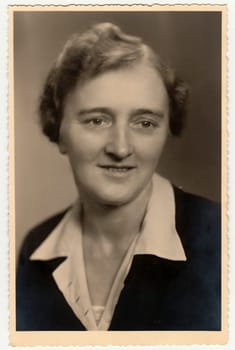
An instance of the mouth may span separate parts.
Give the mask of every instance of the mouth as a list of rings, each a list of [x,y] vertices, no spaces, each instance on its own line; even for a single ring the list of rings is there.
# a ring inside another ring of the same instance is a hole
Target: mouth
[[[107,172],[114,175],[124,175],[128,174],[136,169],[136,167],[134,166],[128,166],[112,165],[100,165],[99,167],[103,169]]]

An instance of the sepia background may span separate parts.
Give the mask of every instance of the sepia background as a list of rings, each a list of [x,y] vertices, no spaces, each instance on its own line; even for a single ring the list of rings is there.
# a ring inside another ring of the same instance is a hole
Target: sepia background
[[[169,137],[158,171],[172,182],[187,191],[220,201],[220,154],[221,76],[221,21],[220,12],[95,12],[15,12],[14,17],[14,69],[15,177],[16,252],[18,253],[22,240],[29,229],[42,220],[69,205],[76,197],[76,190],[66,157],[60,154],[56,145],[52,144],[41,134],[37,117],[38,100],[44,81],[52,63],[60,51],[66,39],[75,32],[86,29],[91,24],[110,21],[119,25],[124,31],[141,37],[175,68],[179,76],[188,82],[191,90],[187,124],[183,134],[180,138]]]

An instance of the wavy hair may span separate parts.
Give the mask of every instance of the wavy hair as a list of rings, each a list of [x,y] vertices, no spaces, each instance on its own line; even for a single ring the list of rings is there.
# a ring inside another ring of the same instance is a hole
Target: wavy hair
[[[101,23],[93,26],[85,32],[73,35],[66,43],[62,51],[54,63],[49,73],[45,82],[39,104],[39,114],[41,127],[44,134],[53,142],[58,143],[60,127],[63,116],[64,101],[69,92],[73,89],[78,82],[84,81],[92,78],[107,71],[119,69],[137,64],[141,62],[149,64],[158,71],[164,83],[168,93],[170,110],[170,116],[169,120],[170,130],[173,135],[180,135],[184,126],[185,120],[188,91],[187,85],[177,77],[173,69],[163,62],[159,55],[156,53],[138,37],[132,36],[125,33],[117,26],[111,23]]]

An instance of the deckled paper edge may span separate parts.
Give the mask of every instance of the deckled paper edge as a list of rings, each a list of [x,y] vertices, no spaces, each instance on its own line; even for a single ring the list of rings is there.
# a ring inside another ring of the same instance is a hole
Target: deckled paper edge
[[[7,271],[7,253],[8,249],[7,244],[7,234],[5,235],[7,228],[7,216],[8,212],[7,199],[7,189],[8,175],[6,170],[8,163],[7,145],[8,133],[7,124],[8,122],[6,110],[7,112],[7,85],[6,72],[3,67],[7,65],[7,49],[5,45],[7,46],[6,31],[5,29],[0,31],[1,45],[2,46],[1,53],[1,62],[3,62],[0,73],[1,83],[1,115],[5,116],[4,123],[0,125],[1,151],[0,176],[1,186],[3,189],[3,195],[0,203],[1,207],[1,226],[2,240],[0,248],[0,259],[1,267],[0,265],[1,279],[3,275],[3,279],[0,297],[5,302],[6,297],[8,292],[7,291],[6,281],[8,272]],[[229,128],[230,142],[233,135],[232,130],[235,130],[234,125],[231,119],[235,114],[232,114],[232,109],[230,109],[230,117]],[[5,20],[6,22],[7,13],[5,12],[6,8],[4,8],[2,13],[2,4],[0,9],[1,15],[1,28],[6,26]],[[234,246],[230,246],[230,257],[231,261],[230,274],[232,274],[234,263],[233,255],[234,257]],[[232,178],[233,171],[231,165],[231,170],[229,188],[233,191]],[[233,328],[230,322],[230,341],[234,333],[235,323]],[[230,282],[230,296],[235,295],[233,288]],[[233,163],[232,148],[230,144],[230,154],[229,158]],[[234,226],[232,222],[232,214],[230,214],[231,221],[229,226],[231,231]],[[232,12],[230,6],[229,7],[229,15],[231,15],[230,21],[234,21],[234,16],[232,20]],[[229,51],[229,57],[231,57],[232,50],[235,51],[235,49],[230,46]],[[229,59],[229,76],[231,76],[231,62]],[[8,309],[5,310],[5,304],[2,309],[6,311],[6,318],[8,318]],[[5,330],[5,313],[3,326],[0,329]],[[235,91],[232,87],[230,90],[230,99],[231,97],[231,92]],[[232,241],[232,234],[230,231],[230,244]],[[231,308],[234,302],[231,298]],[[6,299],[6,308],[8,307],[8,302]],[[227,178],[227,172],[223,175]],[[4,331],[3,337],[5,340],[5,333]],[[230,281],[235,279],[230,277]],[[13,4],[17,4],[16,0]],[[230,36],[232,30],[230,28]],[[1,156],[3,151],[3,157]],[[2,334],[0,334],[2,339]]]

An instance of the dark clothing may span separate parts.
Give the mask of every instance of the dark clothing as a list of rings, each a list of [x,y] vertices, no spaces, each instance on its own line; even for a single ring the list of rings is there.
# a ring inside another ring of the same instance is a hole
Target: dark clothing
[[[175,261],[162,258],[152,255],[135,255],[123,289],[113,315],[109,330],[221,330],[221,233],[220,210],[218,205],[201,197],[186,193],[174,187],[176,210],[176,228],[182,243],[188,261]],[[51,232],[63,217],[65,213],[61,213],[51,218],[38,226],[27,236],[20,254],[17,274],[16,293],[16,331],[30,331],[85,330],[84,326],[75,315],[57,286],[51,273],[65,258],[59,258],[48,261],[30,261],[29,257],[33,252]]]

